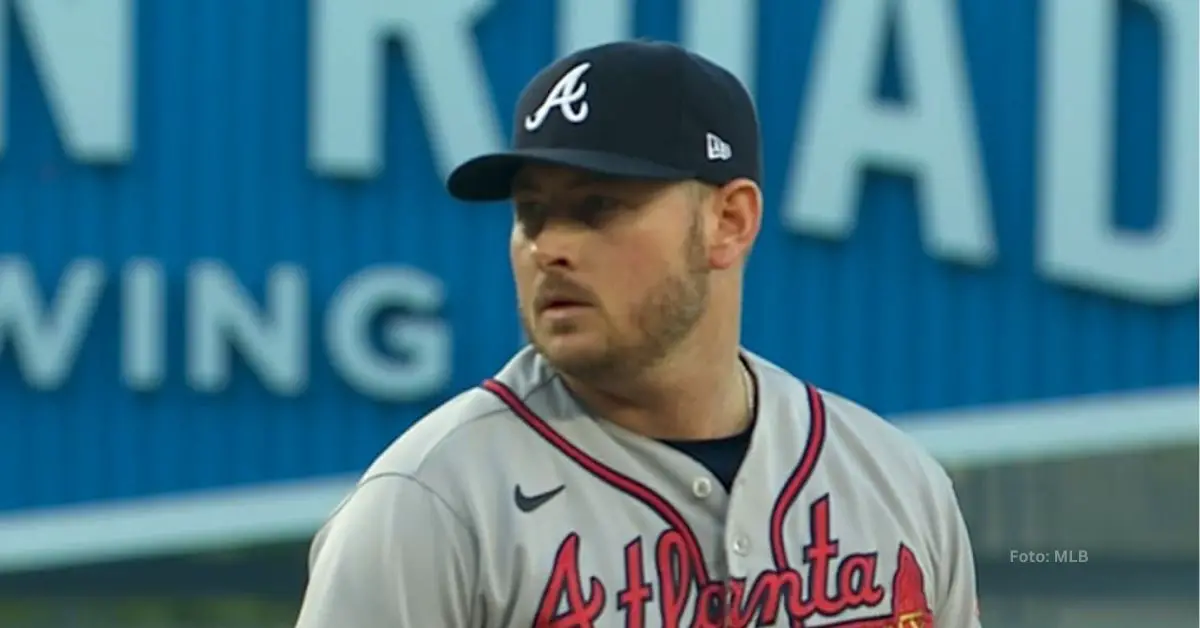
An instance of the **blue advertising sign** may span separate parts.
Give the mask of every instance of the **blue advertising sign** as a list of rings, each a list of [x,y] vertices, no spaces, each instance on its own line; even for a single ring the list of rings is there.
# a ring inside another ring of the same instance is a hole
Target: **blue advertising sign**
[[[1195,389],[1197,382],[1197,3],[1088,0],[803,2],[452,0],[380,3],[354,0],[161,2],[38,0],[0,11],[0,478],[0,512],[354,473],[421,414],[496,370],[521,343],[506,258],[509,215],[505,207],[467,206],[448,199],[441,183],[453,163],[505,144],[515,97],[533,72],[561,53],[606,40],[641,36],[679,41],[735,70],[758,100],[765,139],[767,217],[750,266],[745,304],[745,344],[802,377],[898,418],[1002,404],[1068,400],[1092,394]]]

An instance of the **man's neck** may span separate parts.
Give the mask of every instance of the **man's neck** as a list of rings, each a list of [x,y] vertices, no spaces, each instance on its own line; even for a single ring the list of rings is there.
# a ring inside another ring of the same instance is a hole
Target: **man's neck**
[[[748,428],[752,420],[750,404],[753,384],[736,350],[723,358],[705,360],[680,356],[658,365],[633,381],[596,385],[564,376],[567,386],[598,417],[649,438],[680,441],[716,439],[736,435]]]

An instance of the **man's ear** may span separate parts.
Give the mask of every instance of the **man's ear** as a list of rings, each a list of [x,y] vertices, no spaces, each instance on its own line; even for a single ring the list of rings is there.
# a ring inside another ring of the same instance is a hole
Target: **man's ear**
[[[763,208],[761,191],[756,183],[745,178],[734,180],[713,191],[708,206],[715,219],[715,228],[711,233],[709,244],[709,262],[714,269],[726,269],[734,266],[747,257],[761,229]]]

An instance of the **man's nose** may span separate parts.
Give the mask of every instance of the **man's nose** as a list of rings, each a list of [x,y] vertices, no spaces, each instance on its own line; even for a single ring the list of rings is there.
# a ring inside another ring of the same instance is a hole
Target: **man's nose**
[[[583,230],[562,221],[553,221],[548,224],[535,236],[529,239],[530,250],[535,262],[539,268],[546,269],[554,268],[561,269],[571,269],[575,268],[583,234]]]

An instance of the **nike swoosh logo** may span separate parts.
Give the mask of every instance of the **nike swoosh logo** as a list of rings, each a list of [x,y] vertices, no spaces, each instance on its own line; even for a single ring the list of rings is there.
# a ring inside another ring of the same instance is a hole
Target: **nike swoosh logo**
[[[561,485],[556,488],[542,493],[529,496],[523,493],[521,488],[518,484],[514,490],[514,500],[518,509],[525,513],[529,513],[539,508],[552,499],[565,489],[565,485]]]

